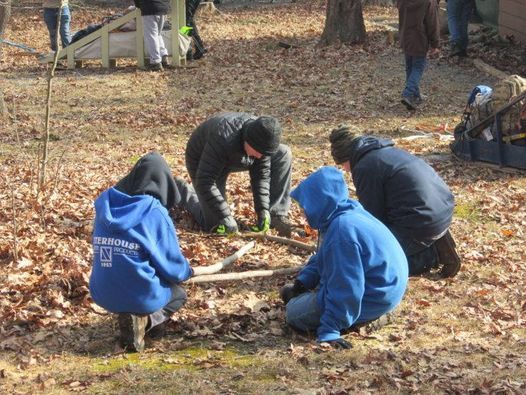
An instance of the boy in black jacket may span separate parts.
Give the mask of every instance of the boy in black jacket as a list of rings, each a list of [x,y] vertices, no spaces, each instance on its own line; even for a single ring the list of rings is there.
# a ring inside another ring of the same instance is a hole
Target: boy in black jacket
[[[386,225],[396,237],[407,256],[409,265],[409,274],[414,276],[427,273],[433,268],[441,267],[441,276],[446,277],[454,277],[462,265],[455,249],[456,245],[449,231],[454,209],[454,198],[448,187],[431,166],[424,161],[403,150],[395,148],[393,141],[369,136],[361,136],[346,127],[341,127],[332,131],[330,137],[332,155],[335,163],[343,165],[344,169],[351,172],[358,198],[363,207]]]

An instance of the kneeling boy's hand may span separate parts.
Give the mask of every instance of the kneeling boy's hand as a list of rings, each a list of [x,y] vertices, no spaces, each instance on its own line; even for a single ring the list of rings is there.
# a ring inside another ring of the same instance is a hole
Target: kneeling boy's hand
[[[250,227],[251,231],[256,232],[265,232],[269,230],[270,226],[270,215],[269,211],[265,210],[262,210],[262,211],[258,213],[258,220],[257,225]]]

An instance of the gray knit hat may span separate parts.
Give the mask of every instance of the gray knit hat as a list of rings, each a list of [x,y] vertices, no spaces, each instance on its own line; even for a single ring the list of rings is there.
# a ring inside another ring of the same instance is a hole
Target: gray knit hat
[[[253,149],[266,156],[275,153],[278,149],[281,139],[282,128],[277,119],[269,116],[262,116],[256,119],[246,122],[244,129],[244,139]]]
[[[329,139],[331,143],[331,153],[334,160],[336,164],[341,164],[346,162],[350,160],[351,154],[351,145],[353,140],[361,135],[361,134],[357,128],[344,125],[341,125],[331,131]]]

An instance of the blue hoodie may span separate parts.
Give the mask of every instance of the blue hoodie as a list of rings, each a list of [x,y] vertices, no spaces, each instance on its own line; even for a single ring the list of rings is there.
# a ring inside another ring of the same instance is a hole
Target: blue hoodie
[[[322,167],[303,181],[291,194],[303,209],[311,227],[318,229],[321,242],[316,254],[312,256],[297,278],[308,290],[318,287],[317,300],[322,313],[317,333],[319,342],[339,339],[341,330],[348,328],[354,324],[373,320],[394,309],[401,301],[406,289],[408,278],[408,265],[404,252],[393,235],[384,225],[365,210],[357,201],[349,199],[348,190],[342,173],[334,167]]]
[[[115,313],[149,314],[162,308],[170,301],[172,285],[187,280],[191,275],[191,269],[187,260],[181,253],[174,225],[168,214],[167,209],[162,206],[159,200],[149,195],[127,195],[114,188],[110,188],[102,193],[95,202],[96,213],[93,236],[93,267],[90,280],[90,290],[93,300],[108,311]]]

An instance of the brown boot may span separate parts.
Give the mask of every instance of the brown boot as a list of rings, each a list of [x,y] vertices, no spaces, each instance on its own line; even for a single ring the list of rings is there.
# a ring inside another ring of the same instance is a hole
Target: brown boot
[[[435,246],[438,254],[439,263],[442,267],[440,274],[443,278],[449,277],[453,277],[457,274],[460,269],[461,265],[461,261],[456,251],[456,244],[448,229],[445,235],[435,242]]]

